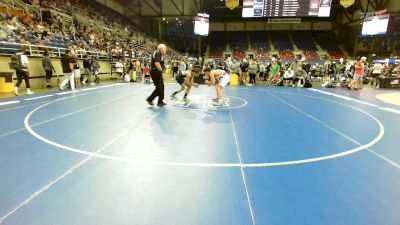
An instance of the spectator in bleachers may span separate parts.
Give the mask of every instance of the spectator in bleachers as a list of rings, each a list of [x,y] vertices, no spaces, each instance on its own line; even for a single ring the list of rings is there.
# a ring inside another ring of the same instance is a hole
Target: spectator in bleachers
[[[139,32],[135,29],[126,21],[117,16],[111,11],[91,5],[86,0],[74,0],[68,1],[56,0],[42,2],[36,7],[41,7],[42,12],[48,7],[58,11],[62,9],[67,11],[74,6],[74,11],[75,23],[67,22],[72,20],[60,14],[51,12],[51,18],[42,13],[42,19],[36,15],[24,14],[20,17],[14,17],[10,15],[3,14],[2,24],[0,27],[0,40],[11,42],[20,42],[24,44],[34,44],[58,47],[65,47],[70,46],[71,51],[76,52],[80,58],[88,50],[95,51],[97,55],[105,56],[109,52],[114,49],[114,55],[118,57],[123,57],[129,51],[133,50],[140,53],[135,56],[150,57],[152,49],[156,45],[153,39],[147,38],[145,39],[143,34]],[[128,37],[134,37],[134,41],[129,41],[129,44],[140,44],[145,46],[135,47],[128,46]],[[111,29],[104,29],[97,26],[96,23],[104,23]],[[80,21],[81,17],[91,18],[90,25],[85,22]],[[167,57],[177,57],[176,53],[172,51]],[[41,49],[33,48],[35,54]],[[110,44],[115,42],[115,45]]]
[[[395,65],[392,71],[391,70],[391,75],[396,77],[400,77],[400,61],[396,61]]]
[[[52,87],[51,82],[51,78],[53,74],[53,70],[55,73],[55,70],[50,57],[49,58],[49,54],[48,50],[45,50],[44,53],[44,57],[42,59],[42,65],[46,75],[46,86],[47,88],[51,88]]]
[[[6,37],[14,36],[14,32],[13,31],[9,26],[7,21],[2,21],[2,25],[0,27],[3,32],[8,36]]]

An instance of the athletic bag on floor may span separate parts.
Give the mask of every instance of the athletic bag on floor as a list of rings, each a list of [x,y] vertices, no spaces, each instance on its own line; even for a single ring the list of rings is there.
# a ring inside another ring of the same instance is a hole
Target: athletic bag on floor
[[[308,81],[307,80],[303,86],[305,88],[311,88],[312,86],[311,82]]]

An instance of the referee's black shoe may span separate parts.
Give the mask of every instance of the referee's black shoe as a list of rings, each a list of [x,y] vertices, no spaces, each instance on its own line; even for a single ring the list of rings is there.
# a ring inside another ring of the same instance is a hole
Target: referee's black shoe
[[[167,105],[167,104],[163,102],[159,102],[157,105],[158,107],[162,107],[166,105]]]
[[[153,101],[151,101],[148,97],[146,100],[149,105],[154,105]]]

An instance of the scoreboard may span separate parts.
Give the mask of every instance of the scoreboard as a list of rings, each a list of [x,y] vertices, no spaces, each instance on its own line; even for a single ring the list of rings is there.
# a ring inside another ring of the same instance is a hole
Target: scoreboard
[[[243,0],[243,6],[242,17],[246,18],[253,17],[309,17],[307,16],[316,17],[329,17],[331,8],[331,0]]]

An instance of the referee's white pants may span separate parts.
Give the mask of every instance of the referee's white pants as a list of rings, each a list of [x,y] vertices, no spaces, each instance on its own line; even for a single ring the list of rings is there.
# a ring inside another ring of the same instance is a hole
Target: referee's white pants
[[[71,88],[71,90],[75,90],[75,86],[74,73],[72,72],[70,73],[64,73],[65,78],[61,84],[61,88],[62,87],[64,88],[68,82],[70,82]]]

